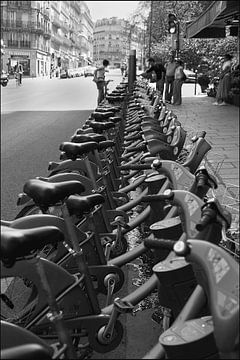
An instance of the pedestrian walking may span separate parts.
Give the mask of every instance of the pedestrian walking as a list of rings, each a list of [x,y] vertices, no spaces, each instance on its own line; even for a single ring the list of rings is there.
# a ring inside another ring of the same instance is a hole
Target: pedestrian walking
[[[222,65],[221,72],[219,78],[220,78],[217,90],[216,98],[216,102],[213,103],[213,105],[218,105],[220,106],[227,105],[227,101],[229,96],[229,92],[231,88],[231,72],[232,62],[231,64],[232,57],[229,53],[224,56],[224,60]]]
[[[149,65],[149,69],[147,69],[145,73],[141,74],[141,76],[146,77],[146,74],[155,74],[156,86],[156,91],[157,89],[160,93],[160,95],[163,95],[164,85],[166,70],[162,63],[160,62],[156,63],[154,58],[149,58],[148,61]]]
[[[173,105],[181,105],[182,101],[182,95],[181,93],[182,85],[186,79],[186,75],[184,74],[183,67],[183,63],[180,59],[176,59],[175,61],[177,66],[176,67],[174,75],[173,92]]]
[[[23,72],[23,68],[22,63],[21,65],[18,61],[16,67],[15,72],[15,76],[18,80],[18,84],[21,85],[22,85],[22,77],[24,70]]]
[[[102,65],[103,66],[98,67],[94,72],[94,76],[93,81],[96,83],[98,91],[98,99],[97,101],[99,105],[103,100],[105,96],[105,73],[108,72],[107,68],[109,65],[109,61],[106,59],[104,59]]]
[[[172,98],[173,94],[173,87],[175,71],[177,66],[175,59],[173,54],[171,54],[168,61],[165,66],[166,70],[166,74],[165,91],[165,102],[167,103],[171,103]]]
[[[126,66],[123,62],[121,65],[120,71],[121,69],[121,75],[124,76],[124,73],[126,69]]]

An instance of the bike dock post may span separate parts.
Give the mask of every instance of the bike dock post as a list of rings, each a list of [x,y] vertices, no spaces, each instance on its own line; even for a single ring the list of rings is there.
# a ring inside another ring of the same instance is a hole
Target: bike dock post
[[[136,79],[136,50],[130,50],[129,54],[129,58],[128,75],[128,86],[130,94],[132,92],[134,83]]]

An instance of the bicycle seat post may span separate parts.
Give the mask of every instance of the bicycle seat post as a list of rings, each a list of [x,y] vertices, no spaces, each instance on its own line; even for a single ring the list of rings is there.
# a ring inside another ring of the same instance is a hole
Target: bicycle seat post
[[[43,263],[38,255],[36,258],[36,269],[38,274],[44,291],[48,300],[48,303],[50,310],[47,315],[48,320],[53,323],[55,327],[60,341],[63,347],[66,346],[66,350],[65,351],[67,358],[77,359],[77,355],[74,349],[71,338],[67,329],[64,323],[62,310],[60,311],[58,304],[54,296],[49,283],[45,272]]]
[[[85,284],[88,297],[89,297],[93,312],[97,315],[100,311],[100,309],[98,301],[96,297],[95,289],[94,289],[89,269],[85,261],[83,251],[79,244],[79,241],[73,224],[67,207],[66,204],[63,204],[62,209],[63,217],[66,224],[66,227],[73,246],[74,255],[79,269],[79,271],[84,277],[84,282]]]

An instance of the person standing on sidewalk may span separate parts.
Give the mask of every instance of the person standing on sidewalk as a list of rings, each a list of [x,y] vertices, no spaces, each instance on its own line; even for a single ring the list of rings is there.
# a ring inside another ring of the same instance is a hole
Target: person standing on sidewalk
[[[173,92],[173,86],[174,80],[175,70],[177,66],[175,59],[173,54],[171,54],[169,60],[165,66],[166,70],[166,76],[165,95],[165,102],[167,103],[171,103]]]
[[[96,83],[98,91],[98,105],[101,103],[105,96],[105,72],[108,72],[107,68],[109,65],[109,61],[106,59],[104,59],[102,65],[103,63],[103,65],[97,68],[94,72],[94,76],[93,81]]]
[[[157,89],[160,93],[160,95],[163,95],[164,86],[165,76],[166,70],[162,63],[156,63],[154,59],[153,58],[149,58],[148,61],[150,67],[146,71],[146,72],[140,75],[144,77],[146,74],[155,73],[156,75],[156,91]]]
[[[183,67],[183,62],[179,59],[174,60],[176,61],[177,66],[175,70],[174,78],[173,91],[173,105],[181,105],[182,101],[182,95],[181,93],[182,85],[186,79],[186,75],[184,74]]]
[[[216,98],[216,102],[213,103],[213,105],[227,105],[227,103],[226,103],[228,99],[229,93],[231,86],[231,70],[232,62],[231,64],[232,56],[228,54],[224,55],[224,60],[222,66],[222,70],[220,75],[220,79],[217,90]]]

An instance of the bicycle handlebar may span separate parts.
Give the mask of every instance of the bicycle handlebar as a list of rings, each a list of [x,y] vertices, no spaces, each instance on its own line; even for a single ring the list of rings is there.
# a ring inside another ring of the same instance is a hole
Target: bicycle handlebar
[[[120,170],[148,170],[152,169],[151,164],[128,164],[124,165],[120,165]]]

